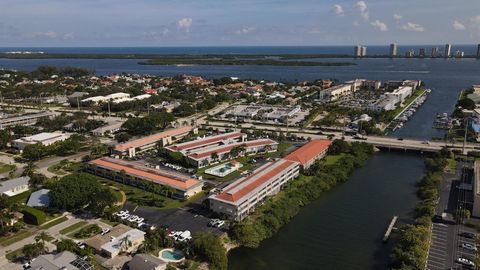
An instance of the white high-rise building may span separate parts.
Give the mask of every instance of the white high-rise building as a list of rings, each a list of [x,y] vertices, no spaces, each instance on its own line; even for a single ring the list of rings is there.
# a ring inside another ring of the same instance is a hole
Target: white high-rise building
[[[362,46],[361,49],[361,56],[364,57],[367,55],[367,47],[366,46]]]
[[[451,57],[451,53],[452,45],[450,44],[446,44],[445,47],[445,51],[444,56],[447,58]]]
[[[397,55],[397,44],[393,43],[391,44],[390,45],[390,56],[392,57],[396,57]]]

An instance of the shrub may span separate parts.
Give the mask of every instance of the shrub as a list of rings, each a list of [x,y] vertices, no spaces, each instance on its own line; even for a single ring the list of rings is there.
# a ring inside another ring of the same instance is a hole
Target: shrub
[[[24,217],[23,218],[26,223],[36,225],[40,225],[44,223],[46,218],[46,216],[44,212],[35,208],[27,207],[23,210]]]

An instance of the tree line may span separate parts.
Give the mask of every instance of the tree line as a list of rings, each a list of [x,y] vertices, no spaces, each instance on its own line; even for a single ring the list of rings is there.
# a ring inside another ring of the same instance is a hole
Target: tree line
[[[271,237],[282,227],[288,223],[293,217],[297,215],[301,208],[309,204],[320,197],[322,193],[327,191],[339,184],[347,181],[350,174],[354,169],[362,166],[367,159],[374,153],[373,146],[362,142],[357,142],[349,143],[342,140],[335,140],[329,150],[329,153],[333,155],[342,155],[334,164],[327,164],[322,161],[317,161],[310,169],[306,171],[297,179],[287,184],[283,191],[282,196],[278,196],[273,200],[267,201],[264,205],[257,209],[253,215],[240,222],[236,223],[231,226],[230,236],[244,246],[253,248],[258,247],[263,240]]]

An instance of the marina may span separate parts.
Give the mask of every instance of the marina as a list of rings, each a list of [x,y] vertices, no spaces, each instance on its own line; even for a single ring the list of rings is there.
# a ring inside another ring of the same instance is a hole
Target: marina
[[[431,90],[427,89],[420,95],[416,98],[408,105],[392,120],[387,128],[388,130],[395,131],[399,129],[403,128],[404,124],[411,119],[416,112],[419,107],[423,105],[423,104],[427,99],[427,94],[431,92]]]

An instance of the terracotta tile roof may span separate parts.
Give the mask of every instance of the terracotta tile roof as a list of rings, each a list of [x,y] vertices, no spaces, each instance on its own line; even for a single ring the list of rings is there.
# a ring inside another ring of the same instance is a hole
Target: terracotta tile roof
[[[140,147],[149,144],[153,143],[167,137],[174,136],[190,132],[193,128],[194,127],[188,126],[183,126],[185,127],[181,127],[174,129],[167,130],[163,132],[158,133],[145,137],[130,141],[123,144],[119,144],[115,146],[115,150],[122,151],[126,150],[133,147]]]
[[[319,154],[328,149],[332,142],[329,140],[312,140],[298,149],[286,156],[284,159],[294,161],[296,161],[304,165]]]
[[[277,142],[270,139],[261,139],[257,140],[249,141],[229,144],[221,147],[213,148],[211,150],[207,150],[202,152],[194,153],[186,156],[188,156],[188,157],[196,160],[197,159],[205,158],[206,157],[211,156],[212,153],[222,154],[228,152],[230,152],[234,147],[239,146],[245,144],[247,148],[251,148],[253,147],[260,146],[273,145],[278,144]]]
[[[226,201],[232,202],[236,202],[260,186],[269,181],[276,176],[281,173],[286,169],[293,165],[298,163],[289,160],[279,159],[279,160],[272,162],[260,167],[256,170],[249,176],[238,180],[229,185],[228,187],[219,194],[215,196],[215,198]]]
[[[156,169],[153,169],[138,165],[134,163],[106,157],[91,161],[90,163],[100,167],[109,169],[115,171],[119,171],[124,170],[127,174],[139,177],[148,180],[172,187],[177,189],[185,191],[195,186],[200,183],[200,181],[184,176],[179,175]]]
[[[245,135],[244,133],[236,132],[232,132],[230,133],[222,134],[208,137],[192,141],[179,144],[173,145],[166,147],[168,150],[173,151],[180,151],[198,147],[204,145],[218,143],[224,140],[237,138]]]

